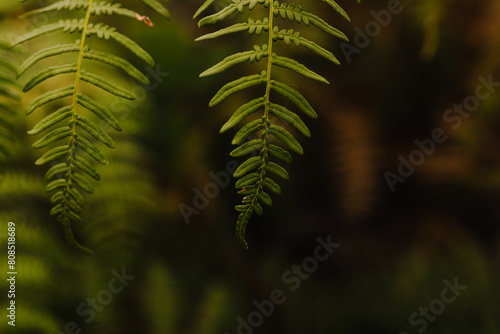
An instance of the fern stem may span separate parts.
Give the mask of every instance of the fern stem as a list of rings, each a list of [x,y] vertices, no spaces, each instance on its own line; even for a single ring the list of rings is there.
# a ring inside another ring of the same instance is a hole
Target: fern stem
[[[73,98],[72,101],[71,134],[69,141],[70,154],[68,156],[67,166],[69,167],[66,177],[66,187],[64,191],[64,206],[61,215],[61,220],[67,241],[86,254],[90,254],[93,252],[82,246],[76,241],[72,232],[69,220],[70,220],[67,213],[70,209],[68,206],[68,197],[70,196],[71,176],[74,171],[73,160],[76,153],[75,143],[77,134],[76,133],[77,101],[79,86],[81,79],[82,65],[87,34],[87,30],[90,20],[94,0],[89,0],[80,40],[80,47],[77,62],[77,66],[75,78]]]

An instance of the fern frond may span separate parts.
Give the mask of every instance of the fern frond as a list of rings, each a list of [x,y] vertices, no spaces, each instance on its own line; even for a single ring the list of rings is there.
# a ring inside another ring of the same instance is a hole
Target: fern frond
[[[149,65],[154,66],[154,60],[147,52],[131,39],[116,31],[116,28],[105,25],[101,23],[94,24],[88,23],[83,19],[80,20],[75,19],[71,20],[61,20],[57,23],[48,24],[48,25],[40,27],[22,36],[12,44],[15,46],[41,36],[61,30],[65,32],[73,33],[77,32],[83,35],[83,31],[85,30],[85,37],[94,35],[101,39],[109,40],[110,38],[121,44],[135,54]]]
[[[11,145],[14,140],[13,128],[14,118],[16,114],[15,107],[20,100],[19,87],[15,79],[16,68],[11,62],[12,52],[9,51],[10,47],[6,42],[0,42],[0,163],[11,153]]]
[[[150,66],[154,66],[154,59],[133,40],[120,33],[114,28],[97,21],[93,22],[91,18],[106,15],[114,15],[127,16],[152,26],[150,19],[124,7],[118,3],[90,0],[61,0],[41,8],[25,13],[22,17],[26,18],[45,13],[66,11],[73,14],[77,18],[61,20],[39,27],[27,33],[14,42],[15,46],[54,32],[63,32],[77,35],[74,43],[50,46],[33,53],[19,68],[18,76],[28,76],[22,91],[29,91],[48,80],[55,78],[71,78],[71,85],[61,87],[47,92],[35,98],[27,108],[26,112],[27,116],[43,106],[49,106],[56,102],[64,104],[41,119],[28,133],[32,135],[46,134],[33,144],[34,148],[47,150],[35,163],[39,165],[51,165],[45,176],[48,183],[45,190],[52,194],[51,201],[53,206],[50,214],[56,215],[68,242],[87,255],[93,253],[75,240],[71,227],[72,223],[81,221],[82,207],[84,201],[83,192],[92,194],[95,188],[88,178],[98,181],[102,178],[94,164],[108,164],[108,160],[99,146],[102,144],[110,148],[117,146],[110,135],[97,124],[106,123],[116,130],[122,131],[118,121],[109,109],[91,96],[82,93],[82,86],[87,85],[96,87],[121,98],[132,100],[137,99],[129,90],[121,87],[110,80],[95,73],[87,68],[87,61],[101,64],[118,69],[142,84],[150,84],[148,78],[133,65],[122,57],[110,53],[92,49],[88,42],[89,38],[95,36],[99,40],[113,40],[122,45]],[[33,67],[40,65],[48,58],[60,59],[60,55],[74,55],[74,62],[60,64],[43,68],[37,71],[30,71]],[[140,0],[164,16],[168,13],[161,3],[155,0]],[[90,111],[92,118],[83,115],[81,111]]]
[[[317,114],[308,102],[297,90],[273,78],[273,71],[276,66],[293,71],[307,78],[329,84],[325,78],[294,59],[277,54],[278,41],[283,41],[286,46],[301,46],[336,64],[340,63],[333,54],[313,41],[301,36],[299,31],[279,28],[274,21],[280,19],[296,23],[307,27],[312,25],[329,35],[347,41],[346,35],[315,14],[305,11],[301,6],[280,1],[260,0],[235,0],[218,12],[202,18],[198,23],[199,27],[215,24],[236,13],[242,13],[246,7],[250,12],[258,6],[267,10],[267,17],[257,19],[250,16],[247,20],[199,37],[197,41],[210,39],[234,33],[246,31],[250,34],[260,35],[264,33],[268,33],[268,43],[261,46],[254,46],[254,50],[236,53],[225,58],[199,75],[202,77],[219,73],[243,62],[257,62],[263,59],[267,60],[266,69],[260,74],[249,75],[233,81],[223,86],[210,101],[210,106],[214,106],[233,94],[250,87],[266,84],[264,94],[238,108],[219,131],[224,132],[243,122],[249,116],[260,112],[262,116],[243,125],[233,137],[232,144],[239,146],[230,153],[234,158],[252,155],[239,165],[233,176],[240,179],[235,184],[239,194],[244,196],[241,204],[234,207],[239,214],[236,226],[237,238],[245,249],[248,246],[244,238],[247,224],[253,214],[262,215],[263,205],[272,206],[273,202],[269,193],[280,194],[282,188],[270,177],[275,176],[286,180],[290,178],[287,170],[280,163],[291,164],[292,157],[288,150],[303,154],[303,148],[290,129],[284,128],[286,123],[306,137],[311,135],[309,129],[295,111],[274,102],[271,96],[272,92],[291,101],[296,108],[311,118],[316,118]],[[350,20],[346,12],[333,0],[323,0],[346,19]],[[196,13],[195,18],[206,10],[213,1],[207,0]],[[279,124],[273,124],[271,115],[283,121]],[[286,149],[274,144],[275,140],[282,143]]]

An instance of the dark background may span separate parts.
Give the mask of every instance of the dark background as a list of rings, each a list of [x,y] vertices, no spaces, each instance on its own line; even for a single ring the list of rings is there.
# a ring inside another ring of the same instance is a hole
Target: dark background
[[[491,334],[500,332],[499,282],[500,270],[499,224],[500,212],[500,87],[457,127],[442,118],[449,109],[475,94],[480,76],[500,82],[500,0],[401,1],[401,13],[390,16],[392,21],[347,60],[339,41],[300,24],[293,27],[336,54],[342,65],[338,67],[305,50],[278,44],[278,51],[299,60],[332,82],[328,86],[278,70],[281,81],[292,83],[307,98],[320,117],[315,120],[303,118],[313,134],[310,139],[296,134],[306,153],[294,156],[289,182],[280,182],[284,194],[273,196],[274,205],[251,219],[247,229],[248,252],[240,247],[233,233],[237,215],[233,208],[241,199],[234,188],[234,179],[186,224],[178,207],[182,203],[193,207],[194,189],[203,190],[212,180],[210,174],[226,170],[234,130],[219,135],[220,127],[240,105],[250,100],[252,91],[236,95],[212,109],[207,104],[222,85],[244,75],[259,73],[263,64],[241,64],[221,74],[201,79],[198,74],[230,54],[249,49],[261,39],[241,33],[209,41],[193,42],[196,37],[237,20],[236,15],[218,26],[199,29],[192,16],[202,1],[170,1],[172,21],[166,22],[134,1],[126,4],[151,16],[154,28],[122,18],[106,18],[107,22],[135,40],[153,55],[163,75],[154,89],[148,89],[140,106],[111,100],[125,131],[110,134],[118,142],[115,150],[104,149],[111,165],[99,167],[102,178],[92,196],[86,196],[82,222],[73,226],[78,241],[95,251],[91,258],[79,254],[66,243],[56,219],[50,216],[50,196],[44,192],[46,167],[33,165],[41,153],[30,146],[36,139],[25,134],[43,115],[24,116],[23,109],[35,96],[61,84],[57,79],[41,84],[38,91],[23,95],[14,126],[16,137],[11,156],[4,162],[0,185],[0,227],[7,232],[7,221],[17,223],[17,327],[6,325],[6,293],[1,292],[2,333],[64,333],[66,324],[75,321],[82,333],[237,333],[238,317],[246,320],[256,309],[254,301],[268,300],[272,291],[279,288],[287,299],[257,326],[240,333],[388,333]],[[357,32],[375,20],[371,11],[387,10],[389,1],[339,1],[353,19],[348,23],[321,1],[296,1],[346,33],[354,47]],[[414,140],[428,140],[435,129],[442,128],[447,138],[392,192],[384,175],[398,172],[400,154],[406,161],[418,148]],[[281,276],[315,252],[319,238],[328,239],[341,245],[294,290]],[[76,309],[89,298],[106,298],[113,269],[136,277],[88,322]],[[0,4],[2,36],[27,29],[17,16],[24,11],[19,4]],[[441,302],[445,281],[467,286],[452,303]],[[55,43],[52,36],[27,45],[27,52]],[[118,47],[115,51],[144,69],[145,65]],[[28,56],[16,55],[13,60],[18,64]],[[217,0],[209,11],[225,3]],[[0,289],[8,291],[3,278]],[[431,306],[429,318],[422,315]]]

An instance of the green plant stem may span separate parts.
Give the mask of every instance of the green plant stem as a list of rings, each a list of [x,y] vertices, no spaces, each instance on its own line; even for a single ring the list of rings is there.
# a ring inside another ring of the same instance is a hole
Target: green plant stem
[[[67,211],[71,209],[68,206],[68,197],[70,196],[71,176],[74,170],[73,161],[76,149],[75,147],[76,133],[77,100],[80,81],[81,83],[81,72],[87,32],[87,28],[89,24],[94,0],[89,0],[88,6],[82,31],[80,43],[80,48],[77,61],[77,67],[74,86],[74,90],[72,104],[71,135],[69,141],[70,155],[69,153],[67,164],[69,169],[66,175],[66,187],[64,191],[64,207],[61,214],[65,216],[61,220],[61,222],[66,239],[72,244],[85,254],[90,254],[93,252],[79,244],[75,239],[71,229],[69,217],[67,215]]]

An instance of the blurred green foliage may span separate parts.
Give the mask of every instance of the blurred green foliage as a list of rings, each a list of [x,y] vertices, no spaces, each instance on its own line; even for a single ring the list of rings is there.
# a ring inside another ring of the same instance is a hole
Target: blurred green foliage
[[[82,222],[75,225],[75,232],[96,254],[85,258],[67,245],[57,222],[49,215],[50,201],[44,190],[44,168],[33,164],[38,154],[30,147],[34,140],[25,133],[37,120],[25,117],[19,105],[11,128],[15,137],[8,160],[2,163],[0,182],[0,247],[4,248],[8,221],[16,222],[17,244],[16,329],[8,327],[5,315],[8,299],[1,298],[0,333],[62,333],[69,322],[75,321],[83,333],[232,333],[237,333],[238,317],[245,319],[257,309],[253,302],[267,300],[274,289],[282,290],[286,298],[254,333],[416,333],[423,327],[410,324],[409,317],[441,297],[445,279],[468,287],[432,321],[427,321],[426,333],[496,334],[500,332],[500,230],[500,152],[500,95],[497,91],[455,129],[442,120],[444,112],[474,93],[478,76],[500,78],[500,37],[499,1],[401,2],[404,7],[367,47],[337,68],[303,53],[304,64],[320,70],[333,85],[324,87],[304,80],[294,82],[318,111],[319,119],[309,122],[313,136],[304,143],[305,156],[296,158],[290,170],[292,182],[283,185],[283,192],[265,216],[257,218],[246,233],[252,248],[243,252],[234,237],[234,180],[186,225],[177,207],[181,203],[192,205],[194,188],[202,190],[212,180],[208,172],[224,171],[229,158],[231,134],[218,135],[218,129],[246,96],[237,96],[224,106],[208,109],[208,102],[221,85],[231,79],[229,73],[201,80],[197,75],[224,56],[250,47],[241,36],[204,44],[193,43],[200,32],[191,18],[200,1],[171,1],[172,22],[165,22],[151,14],[155,28],[139,29],[132,24],[121,27],[157,59],[161,70],[170,74],[137,105],[120,105],[124,132],[115,135],[118,149],[106,151],[111,163],[98,169],[103,176],[93,196],[86,198]],[[444,128],[449,138],[391,193],[383,174],[398,169],[400,155],[407,157],[416,148],[414,139],[425,140],[436,127]],[[329,236],[342,245],[294,291],[282,279],[283,273],[312,255],[319,237]],[[113,270],[123,270],[134,277],[88,324],[76,308],[108,289]],[[388,2],[376,0],[359,4],[341,1],[353,22],[338,22],[352,41],[359,29],[374,19],[370,11],[386,10]],[[24,23],[15,18],[23,11],[17,5],[0,4],[1,32],[21,30]],[[0,274],[6,277],[6,250],[0,254]],[[334,41],[320,39],[323,47],[338,48]],[[327,6],[320,2],[300,1],[306,6]],[[1,279],[0,292],[7,293],[7,280]],[[336,14],[325,14],[326,21],[337,22]],[[21,58],[17,55],[10,60],[19,65]],[[23,96],[23,106],[32,98]],[[246,75],[247,66],[238,67]]]

